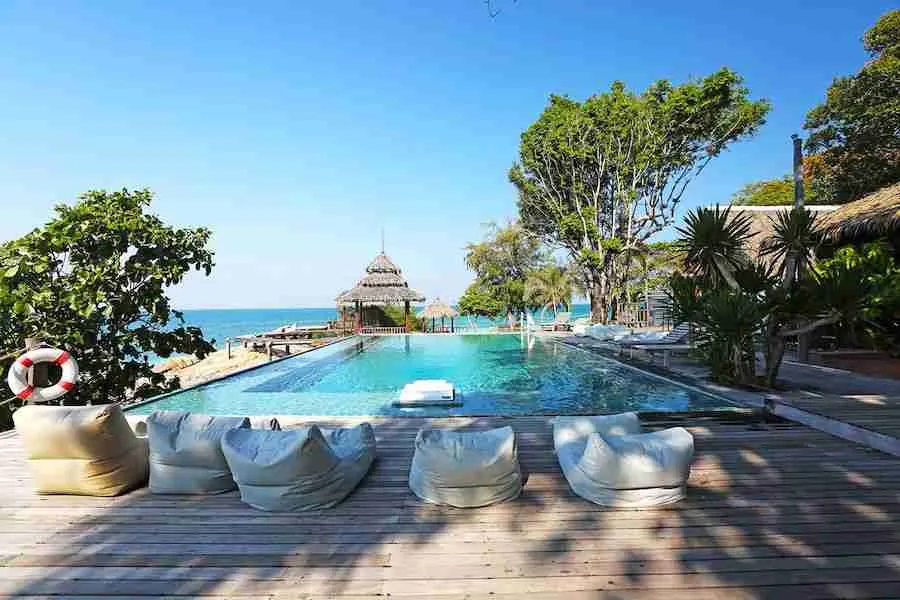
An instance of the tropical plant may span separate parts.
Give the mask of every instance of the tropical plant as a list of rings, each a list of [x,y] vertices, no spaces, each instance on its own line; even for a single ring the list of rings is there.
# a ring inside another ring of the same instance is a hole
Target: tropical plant
[[[699,208],[686,214],[684,226],[675,229],[682,236],[677,242],[683,256],[683,264],[685,272],[695,277],[707,288],[715,288],[726,284],[733,288],[737,287],[735,273],[746,266],[748,262],[746,244],[753,235],[750,216],[744,213],[738,213],[732,217],[729,207],[722,210],[717,205],[713,208]]]
[[[606,321],[624,294],[635,254],[656,234],[672,222],[675,209],[690,181],[704,169],[708,162],[732,143],[755,133],[770,108],[766,101],[752,101],[738,74],[725,68],[704,78],[679,85],[660,80],[638,95],[627,90],[622,82],[615,82],[609,91],[580,102],[554,95],[541,115],[521,136],[519,159],[508,174],[517,189],[519,213],[523,226],[553,246],[567,250],[573,263],[583,271],[582,279],[588,288],[593,321]]]
[[[526,278],[524,291],[526,302],[531,305],[553,310],[554,315],[558,314],[558,310],[561,306],[566,310],[570,309],[573,292],[573,284],[568,271],[563,267],[553,264],[532,271]]]
[[[773,233],[762,245],[765,255],[773,259],[769,264],[749,262],[738,242],[750,239],[745,223],[717,210],[700,208],[686,216],[686,226],[678,229],[684,237],[679,241],[684,250],[686,276],[673,276],[670,295],[674,316],[697,326],[701,352],[715,377],[721,380],[756,383],[755,350],[762,345],[765,361],[764,384],[774,386],[784,356],[786,340],[841,320],[858,318],[869,299],[871,289],[861,268],[836,268],[826,272],[813,270],[812,253],[819,239],[813,216],[806,209],[797,208],[773,220]]]
[[[172,308],[166,289],[179,283],[188,272],[196,270],[209,274],[214,258],[207,246],[211,234],[206,228],[179,229],[168,226],[147,211],[153,198],[149,190],[114,192],[94,191],[84,194],[76,204],[56,206],[56,215],[48,224],[0,247],[0,314],[10,318],[0,324],[0,354],[24,348],[24,338],[38,336],[51,343],[69,350],[77,357],[81,370],[79,386],[67,400],[99,404],[125,400],[128,396],[152,393],[166,387],[177,386],[177,380],[169,382],[152,370],[146,353],[168,358],[172,353],[195,354],[202,357],[215,349],[198,328],[186,326],[182,314]]]
[[[749,183],[732,195],[731,205],[767,206],[778,205],[792,205],[794,201],[794,184],[793,177],[789,175],[776,179],[762,180]],[[815,204],[819,201],[816,192],[816,187],[812,179],[812,171],[804,171],[805,199],[806,204]]]
[[[900,180],[900,74],[900,9],[887,12],[864,36],[863,43],[871,58],[856,75],[835,79],[827,91],[825,102],[810,111],[804,126],[810,133],[806,145],[808,151],[819,156],[811,162],[814,186],[830,202],[847,202]]]
[[[540,241],[515,222],[502,227],[492,224],[483,242],[469,244],[466,248],[466,266],[475,273],[475,282],[459,302],[464,314],[470,314],[496,317],[505,314],[510,317],[535,306],[526,299],[525,291],[526,281],[531,273],[545,265],[547,260]],[[491,316],[487,312],[496,309]]]

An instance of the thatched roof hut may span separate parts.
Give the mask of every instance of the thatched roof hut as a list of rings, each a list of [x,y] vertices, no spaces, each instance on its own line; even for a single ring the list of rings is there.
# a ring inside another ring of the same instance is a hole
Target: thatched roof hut
[[[398,333],[394,329],[409,330],[409,314],[411,302],[423,302],[426,296],[409,287],[400,269],[383,251],[369,263],[364,275],[353,288],[338,295],[336,301],[341,309],[353,308],[356,323],[355,328],[359,333]],[[404,324],[403,328],[393,327],[379,327],[369,328],[367,324],[378,318],[374,313],[382,312],[378,309],[370,308],[397,304],[404,305]],[[347,313],[342,309],[342,315]]]
[[[900,182],[890,185],[856,201],[843,205],[823,219],[820,223],[828,239],[836,244],[887,238],[900,239]]]
[[[448,332],[444,325],[444,319],[450,318],[450,327],[449,332],[454,332],[454,319],[459,316],[458,311],[443,302],[438,298],[423,309],[417,317],[431,320],[431,332],[439,331],[436,327],[436,320],[440,318],[441,324],[440,332]]]
[[[439,299],[437,299],[431,303],[418,313],[418,317],[430,319],[455,318],[459,316],[459,312]]]
[[[402,304],[409,302],[421,302],[426,299],[424,295],[410,288],[400,269],[383,251],[372,260],[366,269],[366,273],[353,288],[340,294],[336,299],[339,305],[351,306],[358,302],[370,305]]]

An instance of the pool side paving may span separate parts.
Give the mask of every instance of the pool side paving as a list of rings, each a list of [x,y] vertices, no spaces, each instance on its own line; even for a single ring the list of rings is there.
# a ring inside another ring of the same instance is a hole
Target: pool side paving
[[[686,424],[696,439],[696,454],[686,500],[669,508],[637,511],[603,509],[571,494],[553,456],[550,418],[373,418],[380,458],[356,492],[334,509],[309,513],[264,513],[242,505],[236,493],[207,497],[153,496],[145,489],[114,499],[34,495],[16,433],[0,434],[0,485],[5,490],[0,515],[0,596],[31,598],[67,597],[350,598],[400,597],[431,598],[649,599],[852,598],[896,597],[900,583],[900,464],[896,459],[795,424],[749,417],[742,421],[673,415],[669,421],[648,423],[649,429]],[[424,426],[484,428],[510,424],[518,433],[521,464],[528,476],[523,495],[511,502],[483,509],[459,510],[424,504],[412,495],[406,484],[416,430]],[[333,419],[330,424],[348,424],[358,419]],[[299,417],[286,425],[306,423]]]

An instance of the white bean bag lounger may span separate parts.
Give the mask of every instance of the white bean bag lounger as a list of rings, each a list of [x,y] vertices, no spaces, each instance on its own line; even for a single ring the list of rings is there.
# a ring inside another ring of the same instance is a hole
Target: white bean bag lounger
[[[146,422],[150,451],[150,471],[149,484],[151,492],[157,494],[215,494],[233,491],[236,486],[221,449],[221,440],[225,433],[236,428],[250,428],[250,420],[245,417],[212,416],[173,411],[159,411],[150,415]]]
[[[671,504],[684,499],[694,450],[693,437],[686,429],[678,427],[650,433],[641,433],[640,424],[634,412],[606,417],[558,417],[554,424],[554,443],[561,468],[573,492],[585,499],[604,506],[641,508]]]
[[[328,429],[311,426],[281,431],[238,429],[228,432],[222,440],[222,448],[239,488],[243,502],[260,510],[273,511],[313,510],[333,507],[354,490],[369,470],[376,456],[376,444],[373,430],[367,422],[352,428]]]
[[[522,491],[522,477],[518,461],[515,434],[510,426],[491,430],[463,432],[433,429],[420,429],[415,442],[415,450],[409,477],[409,488],[420,498],[428,502],[463,508],[472,508],[490,505],[516,498]]]
[[[26,405],[12,414],[15,426],[24,447],[25,452],[38,494],[68,494],[98,496],[115,496],[145,485],[147,480],[147,440],[134,435],[118,405],[86,406],[48,406]]]

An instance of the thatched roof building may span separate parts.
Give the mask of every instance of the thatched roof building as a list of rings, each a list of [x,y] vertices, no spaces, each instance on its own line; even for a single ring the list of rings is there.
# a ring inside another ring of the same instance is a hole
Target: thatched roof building
[[[853,202],[841,206],[821,221],[826,237],[835,244],[874,240],[880,238],[900,239],[900,181]]]
[[[454,318],[459,317],[459,312],[439,299],[437,299],[425,307],[418,315],[417,317],[431,319]]]
[[[728,207],[731,215],[745,214],[750,217],[751,232],[754,234],[747,243],[747,250],[751,258],[756,259],[760,258],[760,247],[766,239],[770,237],[774,229],[774,219],[779,212],[792,210],[792,205],[754,206],[732,205]],[[805,208],[816,214],[821,223],[826,216],[841,208],[835,205],[806,205]]]
[[[425,300],[425,296],[409,287],[400,269],[383,251],[372,260],[366,269],[366,273],[353,288],[340,294],[336,299],[339,305],[351,306],[358,302],[369,305],[377,305],[400,304],[411,302],[421,302]]]
[[[409,287],[400,269],[383,251],[371,261],[362,277],[353,288],[338,295],[336,301],[342,313],[342,321],[348,309],[352,308],[357,333],[397,333],[396,329],[409,331],[409,314],[411,302],[423,302],[426,296]],[[379,307],[398,304],[404,307],[404,327],[383,327],[378,325],[379,313],[384,312]]]

